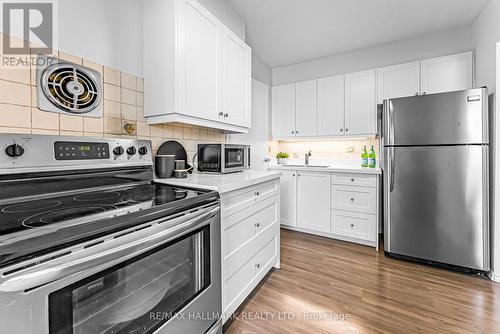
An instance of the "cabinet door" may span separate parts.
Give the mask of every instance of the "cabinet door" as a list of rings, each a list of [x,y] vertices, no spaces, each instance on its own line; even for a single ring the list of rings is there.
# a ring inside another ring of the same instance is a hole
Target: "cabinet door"
[[[377,69],[377,77],[378,83],[377,87],[378,95],[378,103],[382,104],[384,99],[404,97],[412,96],[420,94],[420,61],[387,67]]]
[[[247,127],[251,127],[251,50],[249,46],[237,36],[227,28],[224,28],[223,41],[223,51],[224,55],[223,60],[223,114],[224,122],[236,125]]]
[[[472,52],[458,54],[424,60],[422,62],[421,76],[422,78],[422,93],[429,94],[470,89],[473,85],[473,56]]]
[[[317,80],[311,80],[313,81],[300,82],[296,84],[296,126],[295,128],[297,136],[305,137],[316,136],[317,134]]]
[[[297,226],[296,221],[296,180],[297,176],[296,171],[282,171],[282,176],[280,182],[280,210],[281,224],[291,226]]]
[[[179,51],[180,74],[179,79],[179,103],[184,113],[194,116],[211,119],[217,119],[218,115],[222,110],[221,105],[221,90],[222,30],[222,24],[211,14],[196,1],[186,0],[182,9],[185,13],[180,15],[181,26],[178,38],[180,46]]]
[[[344,99],[345,89],[344,84],[345,76],[343,75],[318,80],[318,136],[334,136],[343,135],[345,130],[344,117],[344,107],[345,109]]]
[[[376,100],[376,70],[369,70],[367,71],[347,74],[345,78],[345,98],[346,108],[345,112],[346,122],[346,127],[345,131],[346,135],[372,135],[376,133],[376,115],[377,111]]]
[[[273,138],[278,138],[295,137],[295,84],[289,84],[287,85],[273,87],[272,91],[273,119]]]
[[[319,173],[299,171],[297,179],[297,226],[299,227],[322,232],[330,232],[330,174],[328,173]]]

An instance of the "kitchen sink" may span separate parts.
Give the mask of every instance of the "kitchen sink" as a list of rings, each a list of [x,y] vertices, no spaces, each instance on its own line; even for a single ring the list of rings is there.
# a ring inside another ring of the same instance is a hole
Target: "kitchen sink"
[[[297,164],[285,164],[282,166],[289,167],[302,167],[319,168],[326,168],[331,167],[328,165],[307,165],[301,164],[303,165]]]

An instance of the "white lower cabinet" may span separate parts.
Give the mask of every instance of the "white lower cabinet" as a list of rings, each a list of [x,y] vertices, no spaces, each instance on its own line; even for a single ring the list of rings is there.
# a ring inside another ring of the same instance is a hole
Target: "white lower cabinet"
[[[330,173],[323,173],[298,171],[297,174],[297,226],[303,228],[321,232],[330,232]]]
[[[376,215],[353,212],[336,210],[332,210],[331,219],[332,223],[331,228],[332,233],[344,237],[375,242],[376,234]]]
[[[281,227],[299,231],[372,246],[378,248],[379,204],[379,177],[374,174],[317,172],[298,170],[282,170],[281,189],[280,195],[281,199]]]
[[[279,267],[279,250],[280,206],[279,179],[222,194],[221,198],[222,206],[221,232],[222,262],[222,296],[223,310],[225,314],[230,314],[236,311],[239,306],[258,284],[272,267]]]

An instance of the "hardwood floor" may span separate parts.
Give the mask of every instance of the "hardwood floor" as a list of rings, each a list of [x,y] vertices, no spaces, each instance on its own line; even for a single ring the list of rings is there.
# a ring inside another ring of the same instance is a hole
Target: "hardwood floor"
[[[372,248],[281,229],[281,270],[270,273],[267,278],[247,300],[236,319],[226,329],[226,334],[259,333],[448,333],[500,333],[500,284],[476,277],[472,277],[444,270],[385,257],[383,251],[377,252]],[[318,316],[334,318],[341,314],[349,317],[342,320],[306,320],[305,317]]]

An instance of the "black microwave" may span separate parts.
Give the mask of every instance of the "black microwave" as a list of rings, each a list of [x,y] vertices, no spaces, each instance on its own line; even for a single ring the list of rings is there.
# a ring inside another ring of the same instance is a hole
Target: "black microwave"
[[[246,169],[250,168],[250,145],[224,144],[198,144],[197,160],[198,164],[197,168],[199,172],[208,173],[219,173],[223,174],[242,171]]]

